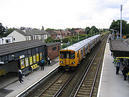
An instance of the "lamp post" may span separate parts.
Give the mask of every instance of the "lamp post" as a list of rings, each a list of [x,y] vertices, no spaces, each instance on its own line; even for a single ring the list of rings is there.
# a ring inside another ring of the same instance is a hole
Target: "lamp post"
[[[113,29],[109,29],[112,30],[112,38],[114,41],[115,37],[115,32],[114,31],[116,30]]]
[[[122,39],[122,4],[120,7],[120,13],[121,11],[120,16],[120,39]]]
[[[79,40],[79,31],[78,33],[78,42]]]

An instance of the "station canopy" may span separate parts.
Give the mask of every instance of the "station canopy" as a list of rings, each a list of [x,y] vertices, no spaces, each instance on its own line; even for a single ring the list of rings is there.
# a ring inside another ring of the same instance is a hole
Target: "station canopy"
[[[113,56],[118,57],[124,58],[128,58],[129,56],[129,39],[124,39],[126,40],[111,40],[110,43],[110,49],[113,54]]]

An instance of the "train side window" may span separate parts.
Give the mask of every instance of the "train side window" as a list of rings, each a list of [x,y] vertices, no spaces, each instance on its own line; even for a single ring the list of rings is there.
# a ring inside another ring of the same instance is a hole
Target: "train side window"
[[[72,60],[73,59],[75,58],[75,52],[71,52],[70,56]]]
[[[81,54],[83,57],[83,50],[81,50]]]
[[[79,59],[79,53],[78,51],[77,56]]]

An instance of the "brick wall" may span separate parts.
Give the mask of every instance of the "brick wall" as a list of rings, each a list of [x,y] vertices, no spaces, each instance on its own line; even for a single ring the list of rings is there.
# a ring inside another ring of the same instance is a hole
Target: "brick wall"
[[[48,49],[48,56],[50,59],[54,59],[54,58],[58,57],[60,48],[60,45],[59,44],[55,44],[57,45],[48,46],[47,51]]]

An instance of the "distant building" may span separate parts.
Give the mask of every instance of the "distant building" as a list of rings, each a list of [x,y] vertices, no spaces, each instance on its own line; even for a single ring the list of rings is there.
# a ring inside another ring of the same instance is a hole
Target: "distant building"
[[[4,44],[13,43],[13,38],[11,37],[2,37],[4,38],[0,38],[0,45]]]
[[[44,40],[48,38],[49,35],[48,32],[47,32],[43,30],[36,29],[32,29],[28,28],[29,29],[22,29],[24,30],[17,29],[15,30],[6,37],[12,37],[13,38],[13,42],[27,41],[30,40],[42,40],[44,43]]]

